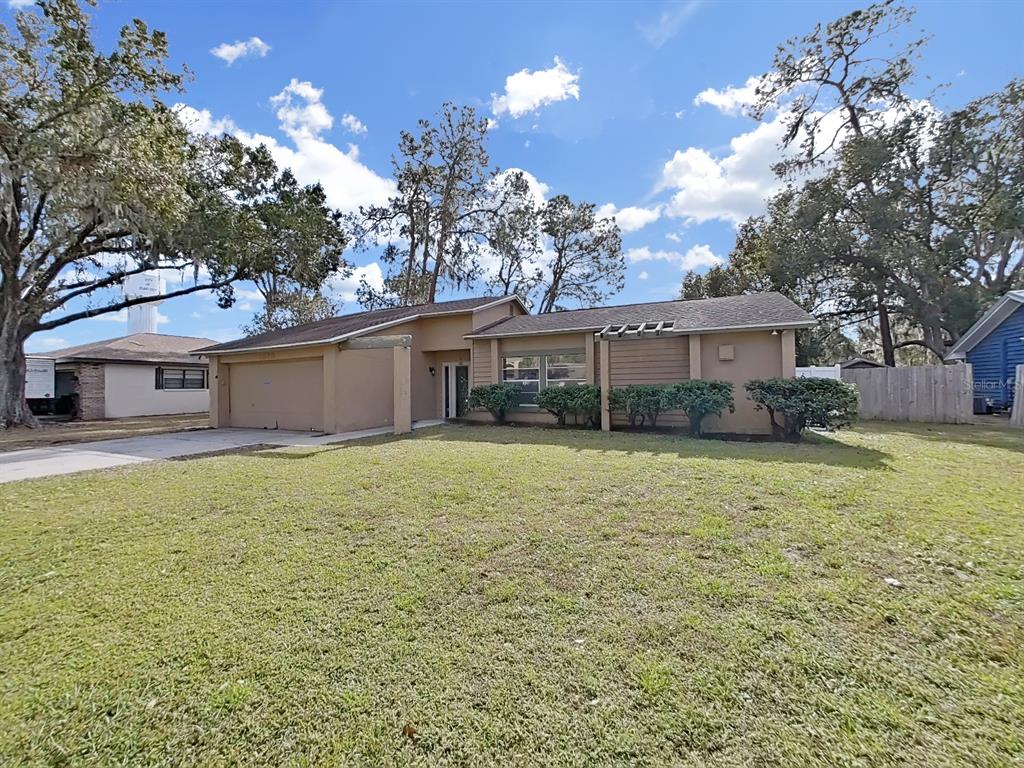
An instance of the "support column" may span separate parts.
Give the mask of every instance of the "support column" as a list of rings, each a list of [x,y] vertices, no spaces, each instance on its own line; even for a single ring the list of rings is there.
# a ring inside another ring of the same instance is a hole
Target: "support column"
[[[210,401],[209,407],[210,427],[215,428],[230,427],[230,365],[220,361],[218,356],[209,357],[208,388]]]
[[[585,353],[585,376],[587,384],[592,385],[596,383],[595,380],[594,339],[593,334],[588,332],[583,335],[583,346]]]
[[[688,356],[689,358],[689,376],[691,380],[697,380],[702,378],[701,351],[701,336],[698,334],[691,334],[688,336],[689,344]]]
[[[492,383],[495,384],[501,383],[502,377],[501,361],[499,351],[500,340],[496,338],[491,339],[490,355],[491,359]]]
[[[610,379],[610,341],[601,338],[599,351],[600,363],[601,412],[601,430],[606,431],[611,431],[611,414],[609,409]]]
[[[394,393],[394,434],[402,434],[411,432],[412,428],[411,399],[411,345],[394,346],[393,352],[394,358],[393,371]]]
[[[791,330],[784,330],[781,334],[781,374],[782,378],[795,378],[796,359],[795,336],[795,331]]]
[[[332,343],[325,351],[323,358],[323,431],[329,434],[336,433],[338,417],[336,395],[336,381],[339,353],[338,347]]]

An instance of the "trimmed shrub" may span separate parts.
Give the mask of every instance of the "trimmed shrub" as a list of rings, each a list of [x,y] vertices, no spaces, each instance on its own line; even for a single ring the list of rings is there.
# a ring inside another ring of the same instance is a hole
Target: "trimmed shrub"
[[[827,430],[834,430],[853,423],[857,416],[858,401],[857,390],[853,385],[840,380],[817,378],[773,378],[746,382],[745,387],[749,396],[758,409],[767,410],[771,420],[773,435],[777,438],[794,441],[800,440],[806,427],[817,426]],[[777,414],[783,419],[781,423],[776,419]]]
[[[682,410],[687,414],[691,436],[698,437],[702,436],[702,421],[708,415],[720,416],[724,410],[735,411],[732,384],[724,381],[696,379],[673,385],[673,407]]]
[[[470,408],[488,410],[498,424],[505,424],[507,412],[518,405],[520,396],[520,388],[514,384],[504,383],[473,387],[469,393],[468,404]]]
[[[593,385],[570,384],[562,387],[550,387],[540,391],[537,396],[537,405],[555,416],[559,425],[566,425],[567,417],[572,416],[574,424],[588,424],[599,423],[600,409],[600,388]]]
[[[673,385],[630,385],[623,388],[613,388],[609,394],[609,410],[625,412],[631,427],[648,425],[653,428],[657,426],[657,420],[660,414],[674,407],[674,396]]]

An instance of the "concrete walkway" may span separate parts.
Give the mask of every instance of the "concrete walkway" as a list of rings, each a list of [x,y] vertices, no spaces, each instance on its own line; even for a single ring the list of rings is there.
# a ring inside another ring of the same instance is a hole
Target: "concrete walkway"
[[[189,431],[47,447],[0,453],[0,483],[141,463],[161,459],[165,459],[237,449],[258,445],[289,446],[313,446],[343,442],[392,433],[391,426],[343,433],[325,435],[294,431],[226,428]],[[439,420],[414,422],[413,429],[444,424]]]

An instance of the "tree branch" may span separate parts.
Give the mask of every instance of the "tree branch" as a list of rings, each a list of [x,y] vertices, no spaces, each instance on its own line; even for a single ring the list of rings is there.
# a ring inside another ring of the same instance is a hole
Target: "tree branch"
[[[201,285],[192,286],[158,296],[140,297],[126,300],[100,308],[93,308],[85,310],[48,321],[39,323],[35,326],[34,331],[44,331],[59,327],[79,320],[119,311],[122,309],[141,304],[165,300],[193,293],[202,290],[213,290],[227,285],[237,279],[237,275],[232,275],[231,277]]]

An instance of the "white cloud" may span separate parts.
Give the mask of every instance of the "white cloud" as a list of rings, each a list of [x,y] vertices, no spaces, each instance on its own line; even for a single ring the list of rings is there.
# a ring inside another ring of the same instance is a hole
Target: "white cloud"
[[[673,242],[680,243],[682,242],[682,238],[679,234],[672,232],[668,232],[665,237],[669,240]]]
[[[246,132],[229,117],[216,118],[207,110],[200,110],[179,103],[175,108],[183,122],[194,132],[216,134],[227,132],[249,145],[265,144],[280,168],[290,168],[302,184],[322,183],[331,205],[344,211],[354,211],[361,205],[382,204],[395,193],[395,185],[390,179],[382,177],[360,162],[358,149],[351,144],[344,150],[324,139],[320,134],[333,125],[333,118],[321,101],[323,92],[311,84],[294,80],[271,100],[276,108],[281,130],[291,139],[291,146],[271,136]]]
[[[57,349],[64,347],[69,346],[68,340],[62,337],[40,334],[31,336],[26,342],[27,351],[30,355],[32,351],[41,351]],[[24,7],[22,6],[12,6],[13,7]]]
[[[336,276],[329,278],[327,282],[328,291],[346,303],[350,303],[356,300],[357,296],[356,292],[362,281],[366,281],[376,292],[384,289],[384,280],[382,271],[378,262],[372,262],[366,265],[357,267],[349,277],[343,278]]]
[[[252,56],[265,57],[271,47],[258,37],[254,36],[244,41],[237,41],[233,43],[223,43],[211,49],[210,53],[226,62],[230,66],[240,58]]]
[[[637,28],[650,44],[658,49],[679,33],[687,21],[699,8],[701,4],[700,0],[689,0],[685,2],[676,2],[664,10],[655,21],[638,23]]]
[[[363,122],[359,118],[354,115],[346,113],[342,117],[341,124],[348,132],[358,135],[365,135],[367,132],[367,128]]]
[[[194,311],[190,313],[190,318],[195,319],[201,319],[202,315],[198,312]]]
[[[625,257],[628,262],[633,263],[652,261],[663,261],[678,265],[682,271],[687,271],[716,266],[723,264],[725,260],[714,254],[709,245],[702,244],[691,247],[685,254],[674,251],[657,250],[653,251],[645,246],[627,250]]]
[[[27,8],[33,5],[37,0],[8,0],[7,4],[9,8],[17,10]]]
[[[647,280],[649,277],[649,273],[646,271],[641,271],[638,275],[638,279],[643,280]]]
[[[688,223],[700,223],[711,220],[720,220],[738,224],[747,218],[764,212],[767,200],[783,188],[771,166],[798,153],[805,134],[800,134],[788,148],[780,147],[786,132],[785,112],[776,112],[769,120],[758,123],[754,128],[731,139],[728,153],[716,156],[702,148],[692,147],[676,151],[672,159],[665,163],[657,191],[668,189],[675,190],[671,199],[662,210],[667,215],[682,218]],[[829,143],[837,135],[842,139],[842,113],[835,111],[826,116],[819,128],[820,135]],[[891,124],[900,116],[901,110],[890,109],[877,112],[873,118]],[[935,108],[928,101],[914,101],[905,108],[937,115]],[[808,119],[820,118],[820,113],[809,113]],[[830,160],[830,152],[821,157],[825,164]],[[808,172],[806,178],[816,175],[820,170]]]
[[[556,55],[552,68],[531,72],[526,68],[506,77],[504,94],[492,94],[492,111],[497,116],[507,113],[514,119],[534,111],[545,105],[573,98],[578,101],[580,97],[579,80],[579,72],[572,73]]]
[[[742,86],[734,86],[730,85],[721,90],[710,88],[700,92],[694,99],[694,105],[699,106],[704,104],[712,106],[725,114],[736,116],[741,114],[757,101],[756,90],[762,79],[758,76],[750,76]]]
[[[595,209],[595,215],[601,218],[605,218],[614,216],[619,227],[624,232],[634,232],[658,220],[661,214],[661,207],[647,208],[631,206],[626,208],[618,209],[612,203],[607,203]]]
[[[694,147],[676,151],[672,159],[664,164],[659,189],[675,189],[673,197],[665,207],[665,213],[696,223],[717,219],[737,224],[764,211],[766,201],[783,186],[771,167],[783,157],[779,147],[785,131],[781,118],[777,117],[770,122],[762,122],[752,130],[730,140],[730,153],[719,159],[703,149]]]
[[[681,119],[683,118],[685,114],[685,110],[681,109],[674,113],[674,117],[677,119]]]
[[[280,128],[294,140],[317,138],[320,134],[333,126],[333,117],[322,102],[323,90],[315,87],[308,81],[299,81],[293,78],[283,90],[271,98],[270,103],[277,108],[276,115],[280,121]]]

